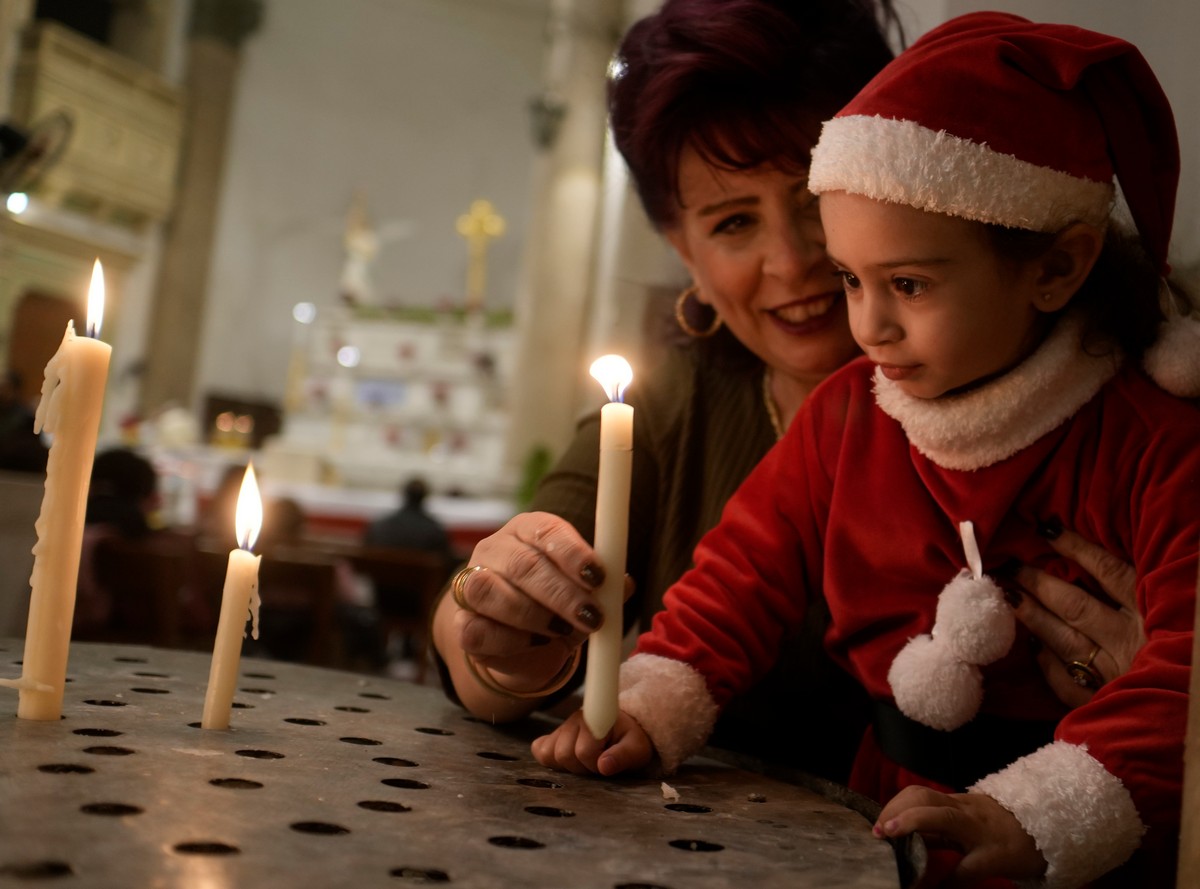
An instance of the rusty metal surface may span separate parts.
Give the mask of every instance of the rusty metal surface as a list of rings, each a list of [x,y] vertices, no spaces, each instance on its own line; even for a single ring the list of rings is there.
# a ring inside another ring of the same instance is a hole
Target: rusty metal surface
[[[809,790],[708,759],[693,760],[669,781],[680,800],[667,801],[658,781],[644,778],[601,780],[551,772],[539,766],[528,751],[530,728],[506,731],[474,720],[446,701],[440,691],[393,680],[244,657],[230,731],[199,729],[209,655],[132,646],[75,643],[72,647],[62,721],[53,724],[16,719],[17,692],[0,688],[0,885],[76,885],[97,889],[139,887],[329,887],[421,884],[469,887],[578,887],[582,889],[699,889],[740,886],[881,889],[900,885],[891,847],[873,838],[866,818]],[[0,677],[18,677],[23,642],[0,638]]]

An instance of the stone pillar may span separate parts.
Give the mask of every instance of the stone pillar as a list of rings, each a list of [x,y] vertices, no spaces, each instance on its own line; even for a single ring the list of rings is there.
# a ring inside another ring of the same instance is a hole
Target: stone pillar
[[[535,447],[546,447],[557,457],[573,432],[575,392],[589,369],[584,350],[600,206],[605,125],[605,72],[619,32],[619,0],[551,0],[543,94],[531,98],[540,153],[535,163],[532,211],[515,309],[517,327],[515,368],[510,396],[509,466],[518,470]]]
[[[167,230],[148,331],[144,373],[141,390],[141,411],[145,416],[170,403],[188,404],[192,398],[205,303],[228,131],[240,61],[240,46],[261,22],[262,4],[257,0],[195,0],[184,82],[186,93],[185,130],[188,135],[183,152],[176,205]]]

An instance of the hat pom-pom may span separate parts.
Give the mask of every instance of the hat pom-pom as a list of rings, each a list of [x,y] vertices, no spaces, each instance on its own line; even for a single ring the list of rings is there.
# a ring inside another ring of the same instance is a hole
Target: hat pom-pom
[[[957,728],[973,718],[982,702],[982,675],[978,667],[960,660],[945,642],[927,635],[920,635],[910,640],[893,661],[888,676],[897,707],[910,718],[936,729],[949,731]]]
[[[993,580],[985,575],[978,578],[973,577],[970,572],[963,571],[942,590],[938,601],[934,633],[939,640],[945,640],[962,661],[983,666],[999,659],[1010,649],[1015,637],[1015,616],[1005,601],[1003,593]]]
[[[1143,363],[1145,370],[1162,389],[1180,397],[1200,397],[1200,319],[1192,315],[1174,314],[1161,325],[1158,339],[1145,353]]]

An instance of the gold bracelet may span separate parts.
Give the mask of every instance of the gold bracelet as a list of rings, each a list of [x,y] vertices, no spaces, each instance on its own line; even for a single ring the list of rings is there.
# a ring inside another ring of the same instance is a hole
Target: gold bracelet
[[[575,673],[581,657],[582,646],[577,646],[557,674],[541,689],[530,692],[517,691],[499,684],[491,675],[486,666],[478,665],[469,653],[464,652],[465,661],[468,669],[477,682],[488,690],[505,697],[518,700],[536,699],[550,695],[565,686]]]

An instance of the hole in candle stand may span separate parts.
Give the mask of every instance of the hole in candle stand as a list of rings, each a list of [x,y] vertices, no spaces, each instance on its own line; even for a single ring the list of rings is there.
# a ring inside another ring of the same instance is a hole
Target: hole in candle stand
[[[497,761],[514,762],[518,761],[518,757],[513,756],[497,752],[489,751],[481,751],[476,753],[477,757]]]
[[[74,734],[85,736],[108,737],[115,737],[123,734],[123,732],[117,730],[100,728],[81,728],[73,730]]]
[[[674,811],[688,813],[708,813],[713,812],[711,808],[706,806],[700,805],[680,803],[665,804],[664,808]]]
[[[419,763],[406,759],[395,757],[386,756],[384,757],[374,757],[373,761],[381,764],[398,767],[418,767]]]
[[[722,845],[702,840],[688,839],[670,840],[669,845],[675,848],[693,852],[714,852],[724,850]]]
[[[144,811],[141,807],[133,805],[117,803],[93,803],[80,806],[80,811],[86,814],[113,816],[120,816],[140,814]]]
[[[193,841],[175,844],[174,851],[184,854],[207,855],[227,855],[240,853],[240,848],[225,843],[214,841]]]
[[[231,705],[231,709],[254,709],[254,705],[244,703],[235,701]]]
[[[433,869],[426,869],[407,867],[393,868],[389,873],[390,876],[399,878],[409,882],[420,884],[446,883],[451,881],[449,875],[444,871]]]
[[[249,694],[273,695],[276,693],[274,689],[256,688],[246,687],[248,688],[240,688],[239,691]]]
[[[286,718],[282,721],[293,724],[308,726],[322,726],[326,724],[325,721],[308,718]]]
[[[166,689],[155,688],[151,687],[135,687],[130,689],[132,692],[142,694],[168,694],[171,692]]]
[[[340,742],[351,744],[367,746],[377,746],[382,744],[383,742],[378,740],[367,738],[350,736],[338,738]]]
[[[526,806],[525,811],[530,814],[546,817],[557,817],[562,818],[575,817],[575,812],[570,810],[553,807],[543,806]]]
[[[488,838],[488,842],[493,845],[508,848],[533,849],[544,848],[544,844],[538,841],[529,838],[516,836],[497,836]]]
[[[455,734],[453,731],[441,728],[433,727],[416,727],[415,731],[426,734],[441,736],[451,736]]]
[[[132,675],[147,678],[163,678],[167,679],[172,678],[169,674],[159,672],[147,671],[134,671]]]
[[[203,723],[196,721],[198,722],[191,722],[187,723],[188,727],[193,728],[201,728]]]
[[[141,664],[148,663],[148,659],[140,657],[126,656],[116,656],[113,661],[124,663],[139,663]]]
[[[12,877],[23,880],[34,880],[54,878],[73,875],[74,871],[66,862],[49,860],[41,861],[0,865],[0,876]]]
[[[396,802],[380,800],[364,800],[357,803],[358,806],[364,809],[382,812],[408,812],[412,811],[411,807]]]
[[[55,763],[51,764],[44,764],[37,767],[39,771],[51,774],[89,774],[95,771],[92,767],[80,764],[66,763]]]
[[[537,778],[520,778],[515,782],[521,785],[530,787],[548,789],[562,789],[564,785],[547,779]]]
[[[404,789],[428,789],[430,785],[424,782],[412,779],[393,778],[383,779],[381,783],[388,786]]]
[[[83,748],[83,752],[95,755],[112,756],[124,756],[133,754],[137,751],[128,748],[117,746],[92,746]]]
[[[260,679],[273,680],[278,678],[273,674],[254,672],[248,672],[242,674],[244,678]]]
[[[106,699],[88,699],[83,702],[89,705],[107,707],[123,707],[127,705],[126,702]]]
[[[623,883],[614,885],[613,889],[666,889],[668,888],[658,884],[642,883]]]
[[[353,713],[367,713],[372,712],[367,708],[352,706],[336,706],[334,709],[339,711]]]
[[[290,825],[291,829],[302,833],[324,835],[340,835],[350,833],[349,829],[342,826],[325,822],[307,821],[305,822],[297,822]]]
[[[236,778],[216,778],[209,781],[210,784],[217,787],[229,789],[261,789],[264,785],[260,782],[248,779]]]
[[[242,749],[234,752],[237,755],[250,758],[263,759],[280,759],[285,758],[285,754],[271,751],[256,749]]]
[[[382,700],[391,700],[389,696],[380,693],[370,692],[362,692],[357,696],[364,698]]]

